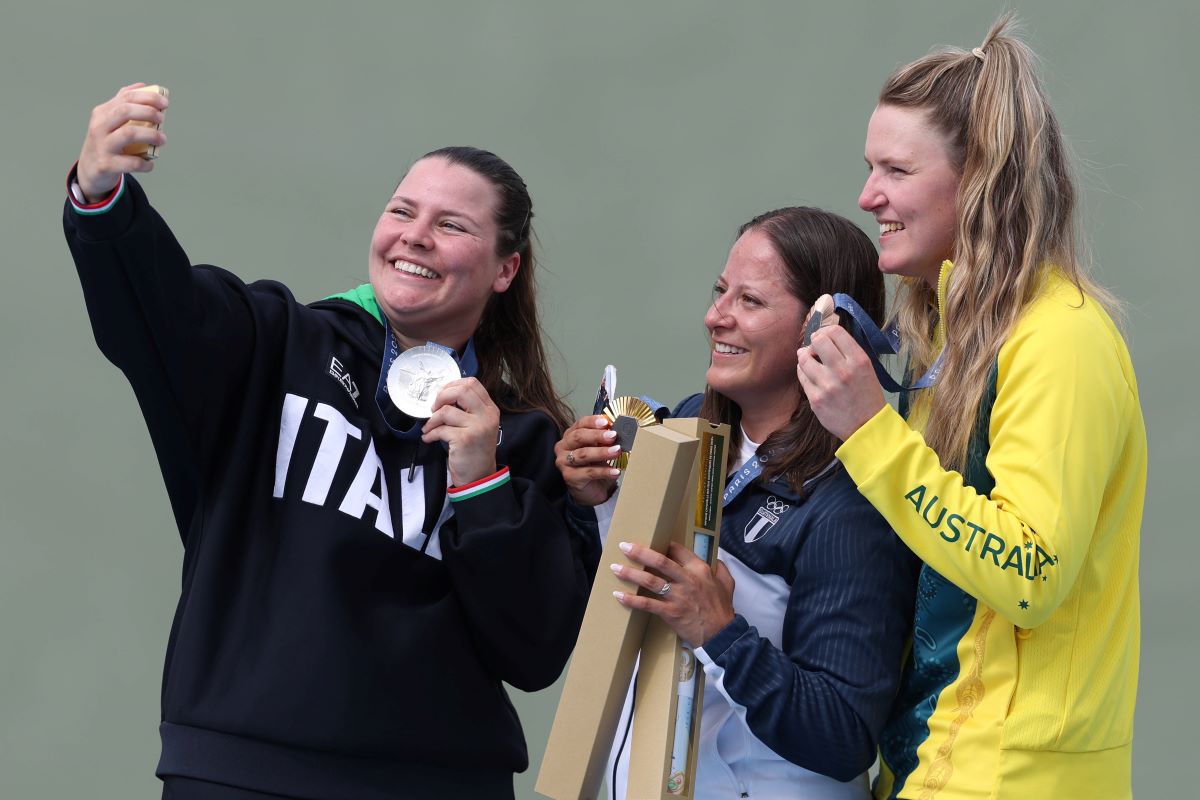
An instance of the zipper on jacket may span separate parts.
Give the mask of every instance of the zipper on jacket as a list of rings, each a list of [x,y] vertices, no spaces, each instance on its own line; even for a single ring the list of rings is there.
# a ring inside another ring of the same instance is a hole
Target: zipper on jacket
[[[413,444],[407,476],[407,483],[413,483],[415,476],[415,469],[419,445]]]

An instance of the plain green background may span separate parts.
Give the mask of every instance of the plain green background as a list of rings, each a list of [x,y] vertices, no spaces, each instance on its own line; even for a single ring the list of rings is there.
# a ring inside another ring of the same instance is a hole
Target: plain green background
[[[386,197],[412,157],[443,144],[474,144],[496,150],[523,174],[531,188],[542,249],[541,289],[547,332],[560,350],[555,375],[578,409],[585,408],[605,362],[619,364],[622,390],[672,401],[701,386],[707,351],[700,317],[737,225],[761,211],[787,204],[818,204],[847,214],[874,235],[872,220],[857,209],[865,125],[881,82],[893,68],[942,43],[974,47],[1003,6],[998,3],[592,3],[291,3],[46,0],[5,10],[0,31],[3,167],[0,220],[4,249],[0,365],[4,376],[0,439],[0,798],[156,798],[157,721],[162,658],[179,583],[181,551],[146,432],[130,390],[94,346],[60,226],[64,176],[79,147],[90,110],[125,83],[143,79],[170,87],[169,147],[145,186],[194,260],[230,267],[245,279],[278,278],[311,300],[362,282],[370,232]],[[1139,797],[1181,796],[1195,761],[1197,641],[1192,479],[1197,432],[1194,327],[1196,260],[1192,255],[1197,177],[1197,5],[1078,1],[1020,7],[1032,45],[1043,56],[1048,90],[1080,162],[1085,227],[1099,278],[1129,302],[1128,331],[1150,436],[1151,466],[1142,548],[1143,654],[1135,746],[1135,788]],[[556,689],[530,696],[513,693],[525,721],[533,767],[518,779],[518,797],[529,797],[557,696]]]

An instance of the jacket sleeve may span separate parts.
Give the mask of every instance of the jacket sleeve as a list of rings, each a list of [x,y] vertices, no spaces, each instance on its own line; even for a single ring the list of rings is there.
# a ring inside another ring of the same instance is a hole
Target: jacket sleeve
[[[727,698],[734,712],[754,736],[780,756],[811,771],[847,782],[867,770],[875,759],[877,740],[898,686],[904,649],[910,632],[919,564],[874,510],[847,486],[812,524],[796,560],[784,621],[782,648],[773,645],[740,615],[696,652],[705,667],[706,679]]]
[[[165,222],[150,205],[137,181],[126,175],[124,192],[108,212],[91,216],[78,213],[68,201],[64,210],[64,232],[80,278],[94,337],[102,353],[125,374],[134,391],[150,431],[182,536],[205,472],[230,423],[242,393],[229,390],[244,382],[263,327],[256,323],[248,288],[232,274],[212,267],[193,267]]]
[[[493,490],[455,503],[454,516],[442,530],[443,558],[481,657],[497,677],[522,690],[536,691],[552,684],[563,670],[577,637],[601,551],[594,525],[569,525],[564,515],[565,487],[555,466],[553,449],[558,433],[549,418],[536,411],[521,415],[528,430],[519,443],[511,448],[510,481]]]
[[[995,483],[989,496],[966,485],[960,473],[943,469],[936,455],[896,412],[887,406],[845,441],[837,453],[863,494],[876,506],[908,546],[933,569],[1019,627],[1031,628],[1045,621],[1065,599],[1085,563],[1104,496],[1134,418],[1140,414],[1134,382],[1119,334],[1089,300],[1074,309],[1059,301],[1044,302],[1024,318],[999,353],[997,376],[997,394],[991,415],[986,466]]]

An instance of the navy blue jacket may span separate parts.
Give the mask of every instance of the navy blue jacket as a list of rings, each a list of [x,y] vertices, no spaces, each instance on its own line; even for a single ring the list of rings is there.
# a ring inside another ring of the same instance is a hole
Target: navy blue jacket
[[[706,672],[699,775],[701,796],[776,796],[864,796],[865,785],[841,788],[822,782],[858,779],[874,762],[878,737],[898,686],[903,654],[910,634],[919,563],[861,494],[837,462],[806,484],[802,501],[783,480],[755,480],[723,510],[719,556],[735,577],[734,621],[711,637],[696,653]],[[693,395],[678,405],[672,416],[698,416],[701,395]],[[784,764],[765,765],[778,758],[804,769],[789,772]]]
[[[746,721],[756,737],[782,757],[805,768],[845,781],[868,769],[876,757],[877,740],[898,686],[903,654],[910,633],[919,563],[836,463],[806,485],[807,496],[802,502],[783,479],[755,481],[723,509],[721,556],[737,577],[736,561],[757,575],[775,579],[787,589],[784,609],[763,608],[751,597],[735,597],[735,620],[704,643],[702,657],[723,668],[722,689],[746,710]],[[696,394],[678,406],[675,416],[697,415],[702,396]],[[754,627],[759,618],[764,629]]]

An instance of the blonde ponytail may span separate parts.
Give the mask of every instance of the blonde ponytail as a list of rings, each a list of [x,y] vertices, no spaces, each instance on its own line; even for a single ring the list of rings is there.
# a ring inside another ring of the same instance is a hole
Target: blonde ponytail
[[[942,314],[947,350],[941,377],[932,395],[925,438],[947,469],[961,469],[989,370],[1022,311],[1035,296],[1048,269],[1060,269],[1085,296],[1115,311],[1118,301],[1088,278],[1077,253],[1076,192],[1065,143],[1036,71],[1036,59],[1029,47],[1014,34],[1015,18],[1011,11],[994,23],[981,45],[971,50],[944,48],[898,69],[885,84],[878,103],[925,111],[950,142],[951,158],[960,171],[954,265]],[[894,310],[914,373],[922,373],[937,356],[931,341],[938,318],[935,290],[923,281],[904,280]]]

